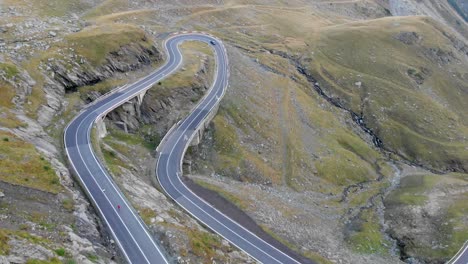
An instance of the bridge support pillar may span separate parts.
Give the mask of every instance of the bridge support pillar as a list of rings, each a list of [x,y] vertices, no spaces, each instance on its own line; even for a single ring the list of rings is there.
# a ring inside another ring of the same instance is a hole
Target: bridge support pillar
[[[115,124],[122,127],[126,134],[127,132],[128,134],[128,130],[127,123],[119,121],[116,121]]]
[[[194,137],[192,139],[189,145],[190,146],[195,146],[199,144],[203,135],[203,131],[202,133],[203,128],[200,128],[196,133]]]
[[[205,129],[207,129],[209,125],[212,120],[216,115],[219,108],[219,106],[218,104],[207,117],[203,123],[199,128],[195,135],[192,139],[189,145],[190,146],[195,146],[199,144],[200,144],[201,140],[202,140]]]
[[[147,91],[148,90],[144,90],[144,91],[137,95],[138,102],[138,106],[142,106],[141,105],[143,101],[143,99]]]
[[[96,123],[97,135],[98,133],[99,138],[104,138],[106,136],[107,132],[106,126],[104,121],[105,117],[104,115],[103,117],[98,119]]]

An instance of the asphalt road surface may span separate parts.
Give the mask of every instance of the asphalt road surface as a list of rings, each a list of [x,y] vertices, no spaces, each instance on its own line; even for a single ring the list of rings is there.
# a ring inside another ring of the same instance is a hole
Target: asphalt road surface
[[[179,178],[183,156],[193,135],[211,111],[217,106],[227,87],[228,69],[228,64],[226,51],[222,43],[217,39],[207,35],[195,33],[173,35],[166,40],[165,45],[167,56],[165,64],[159,69],[142,79],[115,92],[104,96],[81,111],[67,126],[64,133],[64,144],[69,161],[80,183],[129,263],[169,263],[164,252],[148,231],[146,226],[127,200],[92,149],[91,138],[93,124],[104,117],[108,113],[125,102],[151,87],[156,83],[177,70],[182,63],[182,55],[177,47],[182,41],[194,40],[207,43],[215,50],[216,66],[215,80],[209,91],[187,118],[179,122],[166,136],[159,147],[157,166],[156,170],[159,182],[169,196],[194,217],[244,251],[259,261],[265,263],[299,263],[296,260],[272,246],[221,213],[190,191]]]
[[[297,260],[266,242],[214,208],[191,191],[180,179],[183,157],[190,141],[211,112],[217,107],[227,87],[227,80],[229,75],[227,55],[223,45],[219,40],[207,35],[196,33],[188,33],[171,36],[165,43],[167,55],[166,63],[159,69],[142,79],[126,87],[103,97],[87,107],[76,116],[65,129],[64,138],[64,145],[71,165],[83,188],[129,263],[168,263],[165,253],[154,239],[141,219],[112,179],[110,175],[96,156],[91,146],[91,130],[95,121],[101,119],[109,112],[140,93],[150,88],[156,83],[177,70],[183,61],[178,46],[182,41],[195,40],[207,43],[214,49],[217,66],[214,83],[205,96],[190,114],[172,128],[164,138],[158,148],[158,156],[156,168],[156,174],[163,189],[172,199],[195,218],[260,262],[265,263],[300,263]],[[449,263],[454,264],[468,264],[468,244],[465,245]]]
[[[466,241],[462,248],[457,253],[449,262],[446,263],[453,264],[468,264],[468,241]]]
[[[184,184],[180,178],[182,171],[182,160],[191,138],[195,135],[199,127],[203,125],[205,120],[211,112],[217,106],[227,87],[228,71],[228,64],[226,52],[222,44],[218,41],[205,36],[196,38],[197,40],[206,42],[215,41],[216,45],[210,45],[215,49],[216,67],[215,79],[212,86],[205,96],[190,114],[183,120],[176,125],[164,138],[158,148],[158,157],[156,169],[156,174],[161,185],[165,192],[178,204],[195,218],[260,262],[269,264],[280,263],[299,263],[297,260],[266,242],[249,231],[236,222],[217,210],[194,193]],[[176,60],[180,60],[181,55],[174,46],[169,52],[175,56]]]

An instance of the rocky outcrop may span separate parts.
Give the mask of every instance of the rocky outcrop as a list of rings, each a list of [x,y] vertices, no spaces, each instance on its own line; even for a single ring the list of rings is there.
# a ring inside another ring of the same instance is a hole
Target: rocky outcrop
[[[61,84],[65,89],[65,91],[76,91],[78,87],[92,85],[113,76],[116,73],[123,73],[139,69],[144,65],[149,65],[154,62],[160,61],[162,56],[158,49],[154,46],[147,48],[137,43],[133,43],[125,46],[122,46],[120,50],[111,53],[107,55],[104,63],[100,66],[94,67],[84,59],[80,57],[75,61],[49,60],[48,65],[52,71],[54,80]]]
[[[395,36],[395,38],[407,45],[412,45],[418,43],[419,43],[422,41],[422,37],[416,32],[410,32],[404,31],[406,32],[401,32]]]
[[[44,76],[43,90],[45,94],[46,103],[41,106],[38,112],[37,120],[41,126],[48,126],[55,115],[62,111],[64,104],[63,98],[67,92],[73,92],[83,86],[93,85],[115,76],[119,74],[137,70],[161,60],[162,56],[159,50],[154,45],[148,48],[138,43],[132,43],[121,47],[118,51],[111,52],[107,55],[104,62],[99,66],[94,66],[84,58],[78,55],[73,52],[67,55],[68,59],[63,59],[49,58],[45,64],[41,64],[41,69],[49,74]],[[97,98],[100,94],[92,90],[88,98]],[[61,55],[65,54],[63,50]]]
[[[44,166],[44,170],[53,170],[58,177],[62,190],[58,195],[25,187],[8,184],[0,181],[1,196],[0,229],[7,230],[9,252],[4,256],[0,256],[0,263],[25,263],[29,260],[34,259],[47,261],[57,256],[56,249],[63,249],[66,253],[65,257],[57,257],[61,260],[72,259],[78,263],[112,263],[120,258],[117,246],[112,240],[97,216],[78,187],[65,163],[61,144],[62,132],[67,120],[73,113],[64,118],[59,117],[70,103],[65,97],[66,93],[78,90],[82,86],[90,85],[144,68],[163,59],[160,51],[145,38],[131,39],[116,50],[107,53],[99,64],[82,56],[78,51],[70,47],[58,37],[66,32],[48,31],[49,38],[56,37],[56,45],[51,43],[36,51],[34,59],[27,63],[23,63],[25,59],[18,60],[19,49],[9,49],[13,44],[5,48],[0,38],[0,50],[6,49],[10,52],[0,52],[0,62],[4,64],[0,71],[0,81],[14,88],[15,94],[10,111],[22,125],[15,128],[0,127],[1,130],[9,131],[23,141],[34,145],[40,154],[40,159],[48,162],[49,166]],[[27,39],[18,43],[17,47],[26,46],[36,48],[43,41]],[[91,93],[93,99],[101,94]],[[26,152],[24,159],[29,160],[29,156]],[[20,66],[28,65],[27,70]],[[90,257],[98,259],[92,261]]]
[[[209,85],[210,78],[207,77],[208,67],[208,63],[206,60],[199,69],[189,84],[182,87],[168,87],[163,84],[156,84],[155,89],[149,89],[140,106],[136,99],[131,100],[108,114],[107,118],[108,122],[119,123],[124,123],[129,132],[135,132],[141,124],[157,124],[157,126],[153,126],[154,131],[150,132],[153,136],[155,135],[162,138],[172,125],[185,116],[185,115],[204,94]]]

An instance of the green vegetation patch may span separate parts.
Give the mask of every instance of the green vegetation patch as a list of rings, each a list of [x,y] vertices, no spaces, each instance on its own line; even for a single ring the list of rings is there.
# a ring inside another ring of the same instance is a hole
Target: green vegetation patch
[[[63,264],[61,260],[60,262],[60,259],[56,257],[54,257],[47,260],[31,259],[27,260],[26,264]]]
[[[19,74],[19,70],[18,69],[14,64],[10,63],[0,63],[0,75],[2,75],[2,72],[7,79],[11,79]]]
[[[467,144],[464,135],[468,134],[467,112],[460,109],[468,109],[468,99],[463,92],[466,88],[465,66],[458,63],[445,63],[459,55],[449,39],[445,37],[447,33],[431,19],[419,17],[403,18],[386,18],[322,28],[319,38],[314,42],[317,48],[310,60],[302,61],[308,70],[319,82],[327,95],[333,98],[346,108],[363,116],[365,124],[384,142],[384,146],[413,162],[441,170],[466,171],[468,162]],[[415,38],[411,41],[404,38]],[[436,66],[443,64],[442,68]]]
[[[370,185],[364,190],[358,191],[360,192],[354,193],[355,192],[348,193],[348,197],[349,205],[353,207],[358,207],[363,205],[367,203],[370,198],[382,192],[385,188],[389,187],[389,183],[384,181],[383,181]]]
[[[111,150],[103,149],[102,148],[102,153],[104,157],[104,159],[110,171],[113,175],[118,175],[121,171],[119,167],[125,164],[122,160],[118,158],[117,153]]]
[[[440,176],[432,175],[411,175],[403,178],[400,183],[400,187],[388,195],[385,202],[389,205],[403,204],[412,205],[422,205],[426,202],[427,198],[425,192],[431,189],[436,184],[441,180]]]
[[[218,115],[213,119],[214,129],[214,134],[215,150],[219,153],[218,160],[215,165],[220,172],[224,174],[230,174],[235,172],[240,165],[240,163],[243,158],[240,147],[239,148],[237,135],[233,127],[227,123],[226,119],[222,115]]]
[[[87,259],[94,263],[98,263],[99,259],[100,258],[96,255],[92,254],[88,254],[87,256],[86,254]]]
[[[2,81],[0,81],[0,94],[2,95],[0,99],[0,107],[11,108],[14,106],[12,102],[13,97],[16,95],[14,88],[9,84]]]
[[[117,144],[114,142],[119,142],[131,145],[139,145],[144,147],[150,151],[154,151],[159,143],[160,139],[156,136],[151,137],[146,135],[127,133],[123,131],[116,129],[109,129],[107,136],[104,139],[105,142],[109,144],[123,154],[128,155],[129,149],[121,144]]]
[[[331,156],[327,157],[317,160],[315,164],[319,176],[336,185],[345,186],[359,182],[364,182],[369,180],[369,176],[375,175],[370,166],[366,163],[361,160],[353,153],[349,151],[345,150],[338,150]]]
[[[131,145],[135,145],[142,144],[143,142],[143,140],[136,135],[130,133],[126,133],[123,131],[115,129],[111,129],[113,130],[109,130],[108,136],[109,134],[109,139],[111,139],[111,138],[120,142],[123,142]]]
[[[66,250],[63,248],[59,248],[55,250],[55,252],[57,255],[62,257],[66,255]]]
[[[356,225],[347,238],[347,242],[352,248],[354,250],[361,253],[372,254],[376,253],[383,254],[387,252],[389,247],[385,242],[381,229],[378,218],[373,210],[374,209],[366,209],[361,212],[357,221]]]
[[[4,229],[0,229],[0,255],[6,255],[9,253],[10,247],[8,243],[9,239],[8,232],[7,233]]]
[[[218,115],[213,119],[214,127],[214,148],[219,153],[214,164],[215,170],[226,176],[240,177],[241,180],[250,181],[251,175],[256,174],[266,175],[269,178],[275,183],[279,183],[280,176],[278,171],[276,171],[268,164],[256,153],[254,153],[240,146],[235,127],[227,121],[226,117],[222,115]]]
[[[143,220],[147,225],[150,225],[151,223],[151,219],[152,219],[156,217],[156,211],[150,208],[141,208],[138,210],[139,214]]]
[[[317,153],[318,158],[311,161],[317,171],[316,176],[322,179],[328,186],[322,191],[331,192],[341,192],[340,188],[334,188],[337,186],[342,187],[358,183],[373,181],[378,178],[377,171],[383,166],[380,161],[385,158],[364,140],[357,135],[349,128],[341,124],[333,111],[320,108],[314,98],[299,90],[297,100],[303,108],[304,113],[307,114],[310,123],[318,133],[317,134],[316,141],[320,143],[317,148]]]
[[[26,240],[32,243],[42,245],[49,245],[51,242],[47,239],[43,237],[35,235],[32,234],[23,230],[15,230],[1,229],[0,227],[0,255],[8,255],[10,248],[8,242],[11,236],[13,236],[17,238]]]
[[[48,161],[41,157],[41,156],[33,145],[25,142],[8,132],[0,131],[0,138],[8,138],[7,142],[4,140],[0,141],[0,180],[13,184],[19,185],[43,191],[55,193],[61,192],[62,188],[58,177]]]
[[[63,208],[69,212],[73,212],[74,208],[74,203],[73,199],[67,198],[65,198],[62,202],[62,204]]]
[[[2,126],[8,128],[12,128],[27,127],[27,123],[25,123],[21,121],[8,109],[4,107],[0,106],[0,126]],[[7,141],[8,137],[3,137],[3,141]],[[3,100],[1,99],[0,99],[1,102]]]
[[[196,78],[199,71],[204,70],[210,77],[214,68],[213,52],[207,44],[193,41],[182,42],[180,49],[181,48],[183,55],[183,64],[180,69],[176,73],[161,81],[161,83],[154,86],[154,93],[161,96],[165,96],[170,95],[170,90],[174,88],[189,87],[193,86],[197,82]],[[205,56],[208,60],[208,64],[205,65],[201,58]],[[208,76],[208,80],[210,80]]]
[[[93,147],[101,153],[100,156],[102,156],[112,174],[117,177],[121,172],[120,167],[130,169],[134,168],[128,163],[128,160],[134,161],[135,155],[146,155],[150,152],[155,150],[160,140],[158,136],[154,136],[145,133],[144,129],[134,134],[126,132],[110,127],[107,134],[102,140],[97,138],[97,135],[93,131]],[[96,143],[101,142],[100,146]],[[104,146],[105,143],[108,146]]]
[[[19,238],[25,239],[26,240],[32,243],[37,244],[44,245],[48,245],[52,242],[46,238],[32,234],[23,230],[18,230],[20,231],[11,231],[12,234]]]
[[[75,48],[76,52],[87,59],[95,66],[101,65],[109,53],[119,50],[121,46],[128,45],[132,43],[137,43],[142,46],[148,48],[152,47],[152,43],[143,30],[135,26],[127,24],[121,24],[116,23],[112,24],[105,24],[98,26],[94,26],[88,27],[77,33],[69,35],[66,38],[69,47]]]
[[[368,144],[360,138],[353,134],[343,130],[343,133],[336,133],[336,140],[339,145],[345,149],[353,153],[362,159],[366,161],[371,164],[375,164],[380,154],[375,150],[371,148]]]
[[[224,117],[220,115],[216,115],[213,121],[215,128],[214,136],[215,138],[215,147],[219,152],[219,153],[235,157],[236,156],[240,157],[240,148],[237,144],[239,140],[238,139],[236,132],[232,125],[230,125]]]
[[[203,258],[205,263],[211,263],[212,259],[216,254],[216,250],[222,248],[221,239],[217,236],[213,234],[193,229],[189,229],[187,234],[188,234],[191,250],[195,255]]]
[[[415,208],[419,210],[425,211],[430,195],[437,195],[437,201],[431,201],[431,203],[439,203],[445,205],[435,213],[429,214],[427,217],[431,224],[432,230],[425,231],[432,237],[430,241],[414,239],[415,235],[418,239],[420,234],[411,232],[403,234],[399,234],[401,239],[405,241],[410,238],[411,242],[405,248],[406,253],[412,256],[427,260],[444,262],[454,255],[468,238],[468,228],[466,224],[466,215],[468,215],[468,192],[447,191],[454,188],[459,190],[465,186],[468,179],[468,175],[456,173],[443,175],[415,175],[407,176],[401,180],[400,188],[396,189],[385,198],[385,205],[392,215],[402,214]],[[437,241],[439,246],[434,246],[431,241]],[[394,229],[399,232],[397,225]],[[414,219],[408,219],[409,222],[414,221]],[[445,192],[447,195],[440,195]]]

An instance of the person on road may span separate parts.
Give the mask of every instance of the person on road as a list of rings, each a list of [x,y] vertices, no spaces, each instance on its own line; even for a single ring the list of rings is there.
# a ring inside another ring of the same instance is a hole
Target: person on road
[[[118,210],[120,210],[121,206],[119,205],[121,204],[117,205]]]

